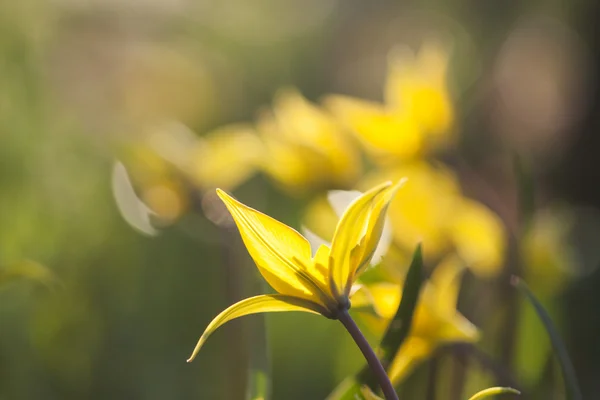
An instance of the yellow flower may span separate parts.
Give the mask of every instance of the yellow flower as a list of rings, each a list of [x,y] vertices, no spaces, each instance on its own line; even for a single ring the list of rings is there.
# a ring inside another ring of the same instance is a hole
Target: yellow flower
[[[538,296],[549,297],[557,294],[565,287],[576,272],[576,259],[573,248],[569,246],[568,236],[573,225],[573,216],[564,210],[548,208],[535,214],[531,224],[525,235],[521,244],[521,251],[523,259],[524,278],[535,291]]]
[[[346,187],[352,184],[359,174],[361,166],[359,154],[347,140],[341,128],[330,115],[305,99],[295,90],[289,89],[277,93],[272,112],[263,112],[257,122],[257,128],[268,152],[263,166],[266,173],[286,188],[294,192],[301,192],[311,189],[323,187]]]
[[[231,320],[246,315],[263,312],[300,311],[320,314],[328,318],[335,319],[340,311],[349,309],[352,285],[364,268],[368,265],[380,238],[388,205],[401,183],[394,185],[388,182],[369,190],[351,204],[338,223],[331,246],[321,245],[313,258],[309,242],[295,230],[241,203],[220,190],[216,191],[227,207],[237,225],[245,245],[263,277],[278,294],[256,296],[241,301],[231,306],[220,314],[209,324],[195,348],[189,361],[193,359],[207,339],[218,327]]]
[[[477,328],[455,309],[460,286],[460,276],[464,269],[461,262],[455,257],[449,257],[439,264],[423,287],[415,312],[410,332],[389,366],[388,371],[392,383],[397,384],[420,362],[429,357],[439,345],[449,342],[473,342],[477,340],[479,335]],[[357,292],[353,300],[353,304],[356,309],[360,310],[372,304],[378,317],[374,318],[366,313],[362,317],[374,332],[382,333],[395,314],[401,299],[401,283],[380,282],[367,285]]]
[[[148,210],[154,215],[151,219],[164,225],[174,222],[189,209],[191,192],[195,189],[203,193],[218,186],[231,190],[238,186],[251,177],[258,169],[264,150],[261,142],[250,126],[239,124],[228,125],[215,130],[202,137],[198,137],[184,125],[176,123],[162,125],[146,133],[140,140],[130,143],[124,153],[127,169],[122,165],[118,166],[113,176],[113,187],[117,204],[125,219],[137,229],[149,234],[157,233],[150,222]]]
[[[453,124],[454,114],[452,102],[447,83],[447,72],[449,60],[448,50],[439,43],[435,42],[427,42],[422,47],[416,57],[409,51],[396,51],[391,53],[389,60],[389,69],[385,92],[386,103],[392,112],[398,113],[405,112],[412,116],[429,139],[440,140],[444,139],[442,135],[448,134]]]
[[[216,129],[199,138],[190,150],[189,159],[184,171],[197,186],[204,190],[220,187],[230,190],[235,188],[248,179],[257,171],[264,156],[264,149],[254,130],[249,126],[241,124],[233,124]]]
[[[416,56],[407,50],[391,52],[389,59],[387,81],[385,87],[385,105],[338,95],[329,96],[324,103],[340,121],[355,133],[377,162],[402,161],[421,154],[426,151],[448,142],[454,118],[454,111],[450,94],[447,86],[446,77],[449,55],[446,49],[437,43],[429,42],[424,44]]]
[[[491,277],[496,275],[502,266],[506,242],[503,224],[499,217],[482,204],[463,196],[457,179],[450,171],[440,166],[434,167],[424,162],[415,162],[391,169],[379,170],[364,181],[364,186],[370,186],[377,182],[407,177],[408,181],[404,189],[406,195],[395,198],[390,205],[389,215],[394,241],[404,252],[411,252],[420,241],[426,244],[426,258],[435,259],[452,249],[461,257],[469,268],[480,277]]]

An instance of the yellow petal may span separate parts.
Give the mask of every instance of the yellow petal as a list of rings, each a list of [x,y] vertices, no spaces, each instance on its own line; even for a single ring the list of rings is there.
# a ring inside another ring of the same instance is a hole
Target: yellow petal
[[[404,165],[398,168],[380,170],[367,178],[361,188],[368,187],[377,182],[388,180],[394,181],[404,177],[408,178],[401,196],[396,196],[392,201],[389,208],[389,214],[394,242],[406,251],[412,252],[418,243],[422,241],[426,246],[425,257],[437,257],[449,247],[449,241],[446,228],[449,215],[453,215],[455,200],[460,193],[457,179],[446,169],[435,167],[424,162],[416,162]]]
[[[319,298],[322,293],[308,274],[306,270],[306,266],[312,265],[311,249],[307,240],[295,230],[276,220],[247,206],[236,200],[218,188],[217,193],[229,210],[237,225],[245,245],[264,278],[279,293],[313,300]]]
[[[376,395],[367,385],[363,385],[360,390],[364,400],[384,400],[384,399]]]
[[[480,336],[478,328],[459,312],[456,312],[452,317],[444,322],[437,333],[437,337],[440,343],[447,342],[474,342],[478,341]]]
[[[267,153],[261,165],[265,173],[286,189],[294,194],[300,194],[310,189],[323,185],[324,178],[329,174],[320,174],[327,162],[324,154],[305,145],[290,143],[277,138],[268,137],[264,136],[263,139]]]
[[[401,346],[398,352],[394,357],[388,369],[388,374],[392,384],[396,385],[406,377],[418,363],[427,358],[432,353],[434,349],[430,343],[424,339],[413,336],[409,336]]]
[[[404,113],[411,116],[425,135],[426,140],[435,139],[434,144],[445,139],[453,122],[454,116],[452,101],[447,85],[446,76],[449,57],[447,49],[439,43],[429,42],[423,45],[416,59],[410,51],[395,51],[390,54],[387,80],[385,90],[386,105],[390,107],[391,113]]]
[[[326,311],[317,304],[306,300],[284,295],[261,295],[245,299],[230,306],[211,321],[200,338],[191,356],[187,361],[189,362],[194,359],[203,345],[211,334],[218,328],[227,322],[245,315],[267,312],[301,311],[318,314]]]
[[[376,252],[381,252],[381,246],[389,246],[391,239],[391,233],[389,233],[389,226],[386,226],[387,210],[392,199],[397,190],[405,184],[407,178],[402,178],[398,183],[377,198],[374,202],[371,216],[370,217],[365,235],[364,246],[359,263],[353,266],[350,279],[353,280],[369,265]],[[387,227],[388,232],[385,232]]]
[[[369,263],[381,235],[387,207],[393,195],[403,182],[392,186],[391,182],[386,182],[368,191],[354,201],[345,212],[338,223],[332,242],[329,281],[332,292],[342,296],[347,297],[350,291],[355,272],[364,265]]]
[[[411,158],[420,153],[422,145],[422,136],[416,121],[405,114],[390,114],[381,106],[374,103],[342,96],[330,96],[325,100],[325,104],[340,121],[344,125],[355,134],[369,152],[373,155],[376,162],[384,162],[391,161],[391,155],[394,160]]]
[[[499,217],[486,207],[475,201],[464,198],[457,205],[453,213],[454,218],[450,228],[450,234],[458,253],[475,274],[481,277],[495,277],[501,270],[506,243],[505,235],[502,222]]]
[[[360,155],[344,134],[341,126],[325,111],[308,101],[295,89],[284,89],[276,95],[272,112],[264,112],[259,119],[257,125],[263,139],[268,144],[270,153],[275,153],[265,159],[265,168],[270,175],[293,189],[298,186],[303,190],[336,186],[345,187],[353,183],[361,169]],[[294,181],[288,182],[292,177],[297,180],[304,179],[304,184],[300,185]]]
[[[395,315],[399,305],[401,297],[401,285],[385,282],[361,285],[351,297],[352,309],[361,308],[373,307],[374,311],[382,318],[389,320]]]
[[[241,124],[227,126],[211,132],[199,140],[192,153],[188,170],[193,180],[204,189],[219,187],[233,189],[252,176],[259,166],[259,162],[264,156],[264,149],[258,137],[250,127]]]
[[[448,257],[437,265],[430,278],[431,284],[435,287],[436,301],[436,306],[440,312],[445,313],[449,315],[455,313],[460,286],[460,281],[461,275],[464,270],[464,265],[457,257]]]

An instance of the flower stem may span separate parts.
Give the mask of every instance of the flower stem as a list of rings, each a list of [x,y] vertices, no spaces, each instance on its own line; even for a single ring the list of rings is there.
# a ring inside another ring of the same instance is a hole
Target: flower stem
[[[338,318],[350,334],[357,345],[363,354],[368,363],[368,364],[378,381],[384,395],[387,400],[398,400],[398,397],[390,380],[382,364],[355,322],[351,317],[347,309],[339,311]]]

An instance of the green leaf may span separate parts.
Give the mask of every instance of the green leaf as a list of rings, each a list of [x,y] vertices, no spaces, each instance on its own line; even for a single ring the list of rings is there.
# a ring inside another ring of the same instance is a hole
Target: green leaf
[[[418,244],[415,252],[403,286],[401,301],[397,311],[388,328],[381,342],[380,349],[380,357],[385,367],[392,361],[398,350],[408,335],[410,330],[415,309],[416,308],[421,288],[424,281],[423,272],[423,262],[421,244]]]
[[[361,384],[357,380],[357,376],[350,376],[340,383],[334,390],[325,400],[352,400],[363,399],[363,396],[361,392]]]
[[[361,396],[362,394],[362,399],[367,400],[384,400],[384,399],[376,395],[368,386],[365,385],[360,388]]]
[[[520,392],[518,390],[508,387],[493,387],[481,391],[472,396],[469,400],[479,400],[493,396],[505,394],[511,394],[520,395]]]
[[[522,292],[534,308],[538,316],[544,325],[549,336],[555,353],[557,357],[562,370],[567,392],[567,398],[571,400],[581,400],[582,397],[575,373],[567,351],[550,317],[544,308],[525,283],[519,277],[513,276],[510,283]]]

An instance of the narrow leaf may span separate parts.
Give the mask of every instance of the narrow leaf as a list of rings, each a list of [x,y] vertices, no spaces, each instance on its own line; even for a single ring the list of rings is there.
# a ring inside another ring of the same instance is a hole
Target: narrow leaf
[[[519,277],[513,276],[511,280],[512,285],[521,291],[534,308],[538,316],[544,325],[548,334],[562,370],[567,392],[567,398],[570,400],[582,400],[582,395],[577,380],[575,372],[567,351],[550,317],[539,301],[534,295],[526,284]]]
[[[346,378],[343,382],[339,384],[336,388],[325,400],[354,400],[361,399],[364,397],[361,392],[361,384],[357,380],[356,376],[351,376]]]
[[[493,396],[505,394],[511,394],[520,395],[520,392],[518,390],[508,387],[493,387],[481,391],[472,396],[469,400],[479,400]]]
[[[376,395],[368,386],[364,385],[365,386],[362,386],[360,390],[361,390],[362,399],[367,400],[384,400],[384,399]]]
[[[388,328],[381,342],[380,349],[380,356],[383,364],[386,365],[392,361],[398,350],[408,335],[410,330],[415,309],[416,308],[421,288],[424,281],[423,274],[423,262],[421,244],[419,244],[416,249],[402,289],[402,296],[400,304],[397,311]]]

